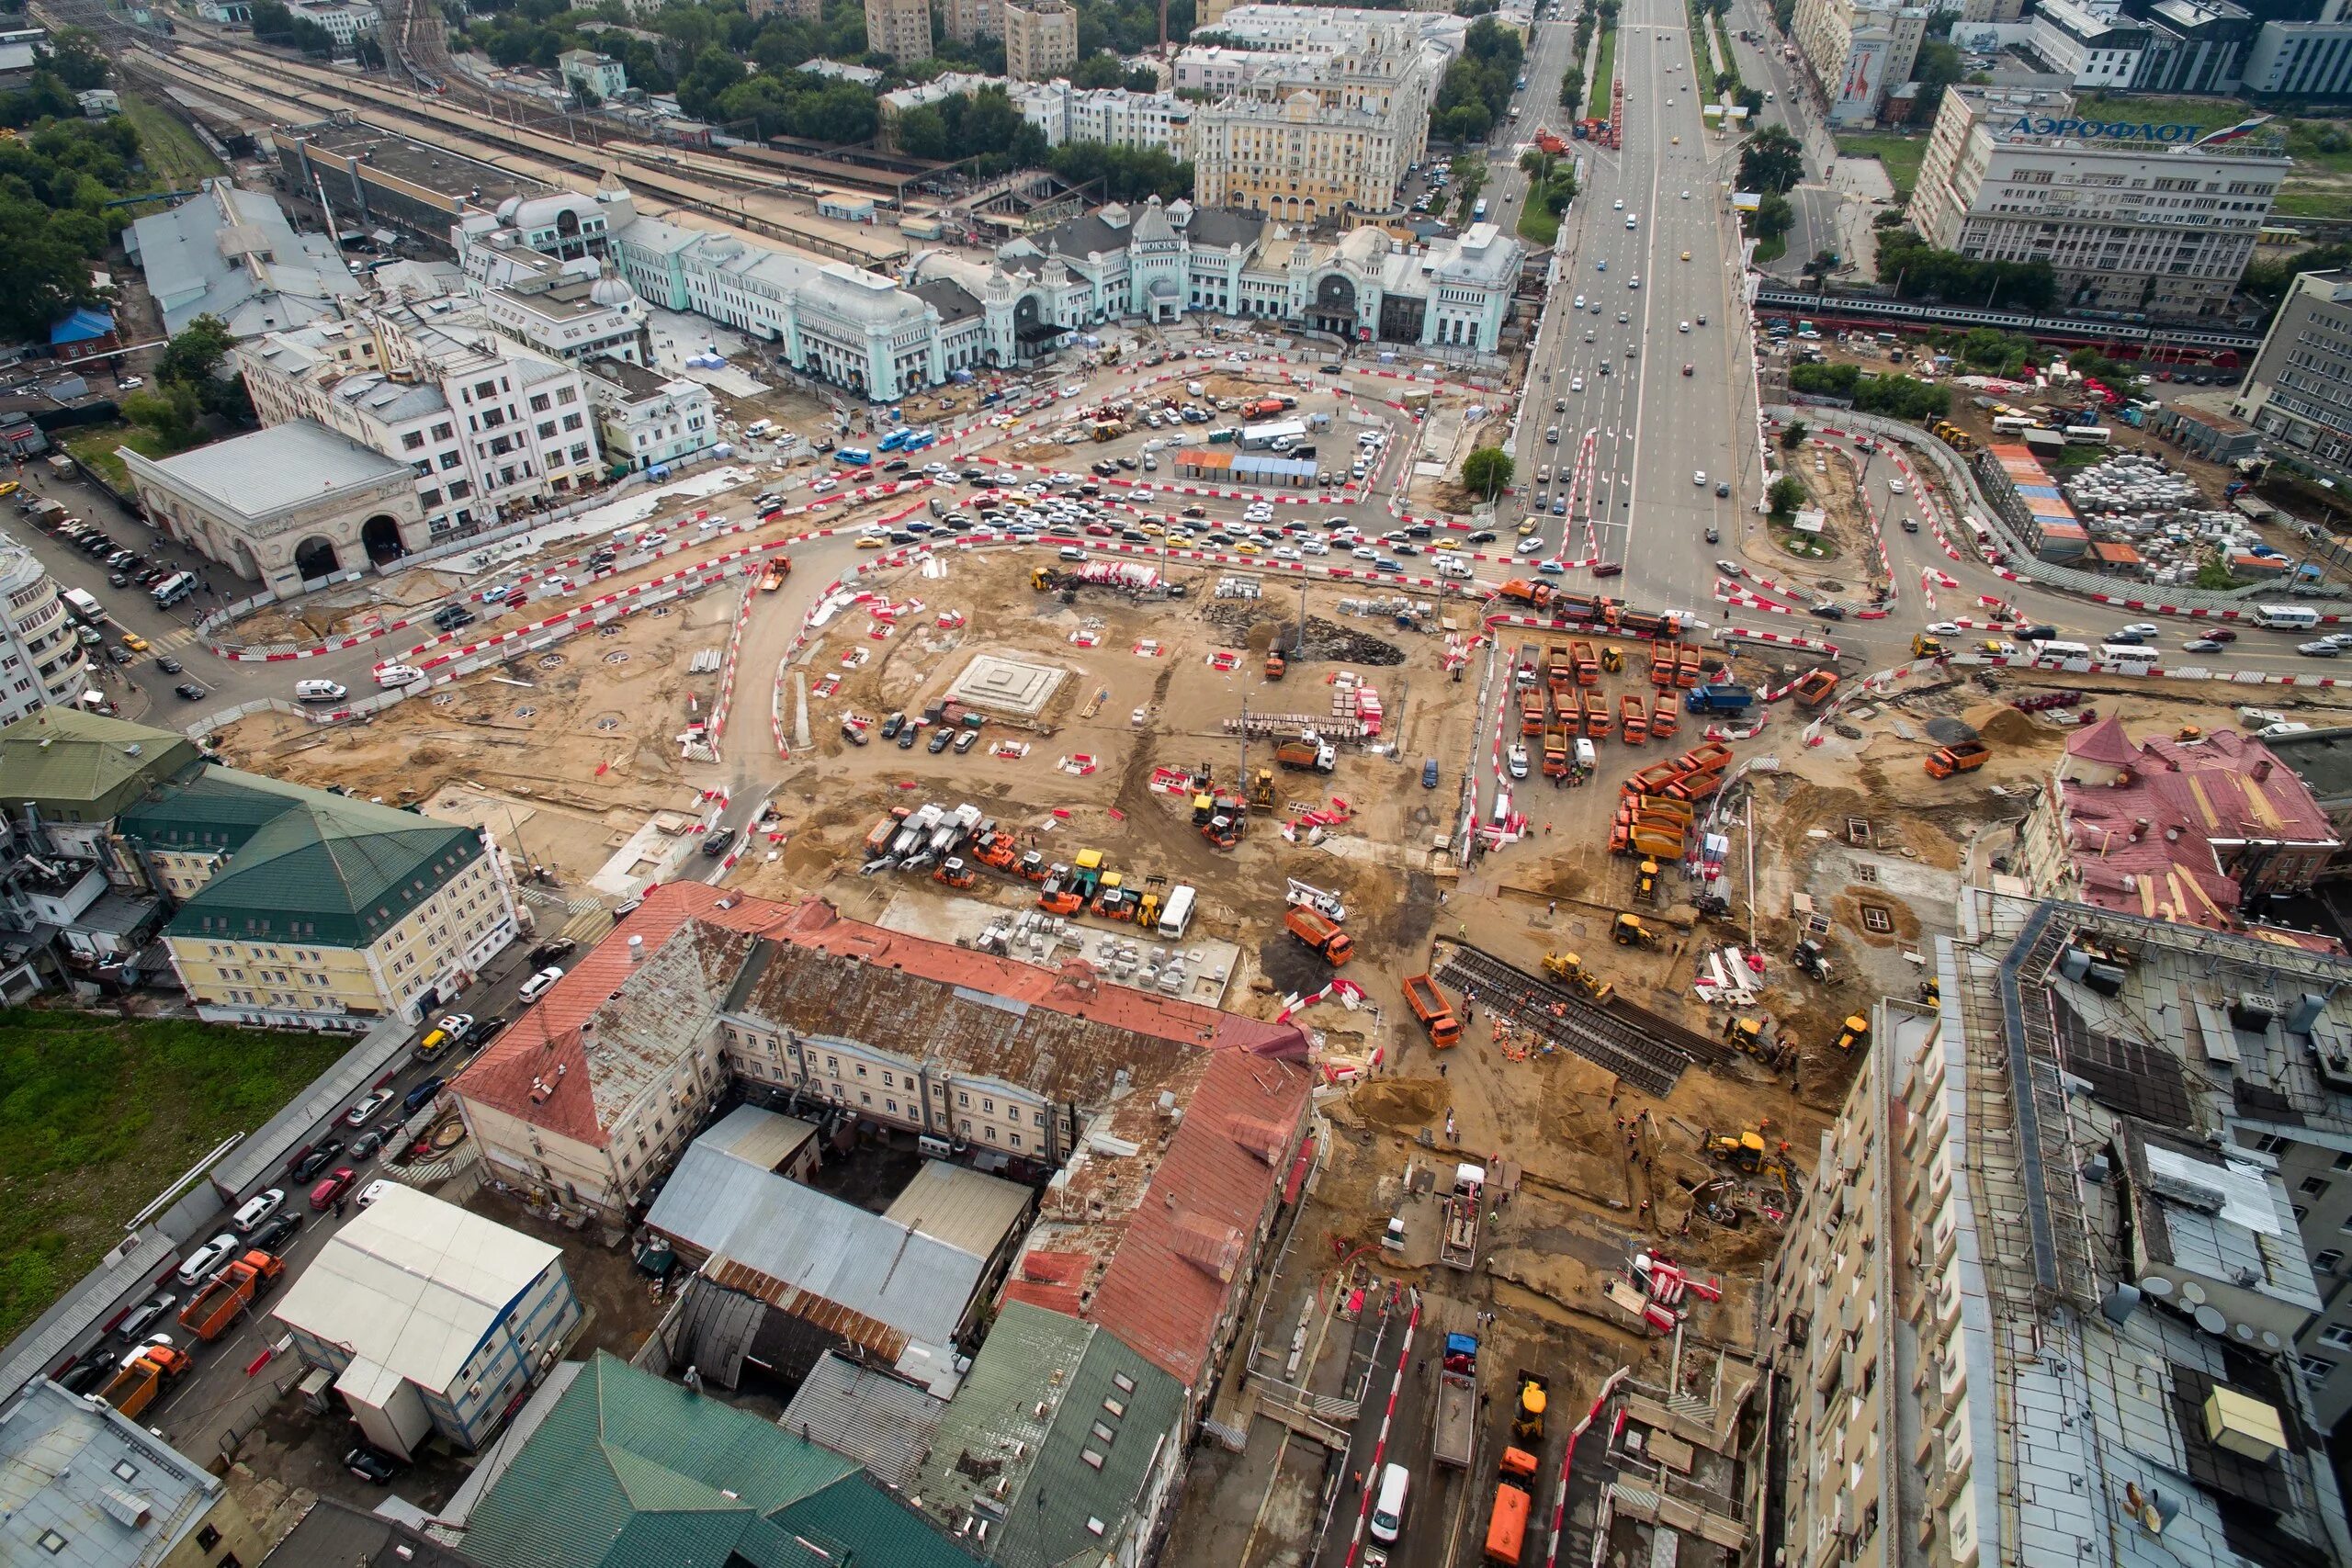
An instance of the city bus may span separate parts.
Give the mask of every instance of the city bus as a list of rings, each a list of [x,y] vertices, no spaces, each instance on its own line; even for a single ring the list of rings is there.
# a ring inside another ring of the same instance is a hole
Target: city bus
[[[2034,663],[2060,663],[2072,660],[2090,661],[2094,655],[2088,645],[2077,642],[2047,639],[2030,644]]]
[[[833,456],[835,463],[840,466],[853,468],[870,467],[874,460],[873,453],[867,449],[843,446],[837,449]]]

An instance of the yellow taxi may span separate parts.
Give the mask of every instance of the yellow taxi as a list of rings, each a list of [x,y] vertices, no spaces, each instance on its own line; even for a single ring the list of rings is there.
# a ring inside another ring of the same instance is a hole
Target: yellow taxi
[[[867,534],[859,536],[855,541],[855,547],[861,549],[880,549],[888,543],[887,538],[883,536]]]
[[[14,480],[0,481],[0,497],[4,497],[17,491],[20,487],[18,482]]]
[[[1252,540],[1241,540],[1232,547],[1235,552],[1243,555],[1255,556],[1262,553],[1261,547]]]
[[[135,653],[145,653],[151,649],[147,640],[134,633],[125,631],[119,639],[123,646]]]

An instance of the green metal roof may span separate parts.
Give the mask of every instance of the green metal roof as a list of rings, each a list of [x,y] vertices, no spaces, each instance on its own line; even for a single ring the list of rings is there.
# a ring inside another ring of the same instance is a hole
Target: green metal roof
[[[228,861],[177,912],[167,931],[176,937],[317,942],[338,946],[367,946],[435,893],[481,852],[480,836],[470,828],[283,782],[209,765],[186,784],[166,787],[121,814],[118,830],[149,851],[218,853]]]
[[[473,1513],[464,1550],[485,1568],[973,1568],[973,1562],[853,1463],[762,1418],[642,1371],[602,1351],[591,1360]]]
[[[1000,1311],[967,1375],[944,1413],[919,1482],[922,1496],[958,1517],[1004,1473],[1012,1478],[1006,1501],[988,1500],[988,1511],[1003,1517],[989,1536],[988,1556],[1004,1568],[1052,1568],[1099,1562],[1119,1535],[1147,1486],[1163,1438],[1173,1442],[1185,1399],[1182,1385],[1110,1332],[1091,1323],[1024,1303],[1011,1302]],[[1012,1458],[1015,1441],[1024,1446],[1027,1462]],[[1035,1413],[1041,1400],[1049,1406],[1042,1419]]]
[[[202,752],[184,736],[75,709],[44,708],[0,728],[0,807],[15,816],[28,801],[51,819],[94,823],[113,818],[156,785],[187,774],[202,763]]]

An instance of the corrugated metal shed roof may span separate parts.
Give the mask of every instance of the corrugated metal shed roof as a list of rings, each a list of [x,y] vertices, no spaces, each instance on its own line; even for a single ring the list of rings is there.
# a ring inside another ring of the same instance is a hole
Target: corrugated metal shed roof
[[[43,1379],[32,1382],[0,1417],[0,1562],[55,1568],[145,1568],[171,1558],[222,1496],[223,1484],[191,1460],[161,1443],[135,1422]],[[113,1467],[125,1461],[137,1468],[130,1482],[119,1480]],[[54,1551],[41,1545],[43,1535],[53,1531],[64,1543]],[[137,1499],[130,1510],[120,1505],[127,1494]]]
[[[895,1376],[866,1368],[830,1351],[813,1366],[780,1418],[784,1427],[857,1462],[884,1484],[904,1491],[914,1488],[948,1402]]]
[[[697,1144],[765,1171],[775,1171],[790,1160],[818,1135],[813,1123],[752,1105],[740,1105],[698,1137]]]
[[[885,1211],[885,1217],[985,1259],[992,1256],[1026,1216],[1034,1198],[1028,1188],[947,1161],[925,1159],[915,1177]]]
[[[646,1224],[707,1255],[729,1258],[795,1290],[834,1303],[935,1347],[950,1344],[983,1272],[981,1258],[830,1195],[735,1160],[698,1141],[687,1148],[646,1218]]]
[[[483,1338],[526,1290],[561,1258],[559,1248],[396,1182],[342,1226],[270,1308],[273,1317],[349,1350],[355,1359],[338,1382],[360,1382],[353,1394],[380,1404],[401,1380],[435,1393],[448,1388]]]

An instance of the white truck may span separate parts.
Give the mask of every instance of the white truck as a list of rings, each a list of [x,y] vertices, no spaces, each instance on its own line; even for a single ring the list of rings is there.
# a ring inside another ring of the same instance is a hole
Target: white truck
[[[1487,1174],[1482,1166],[1467,1162],[1458,1163],[1452,1190],[1446,1195],[1443,1205],[1444,1222],[1439,1259],[1445,1266],[1466,1272],[1476,1269],[1482,1213],[1482,1195]]]

